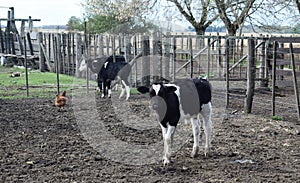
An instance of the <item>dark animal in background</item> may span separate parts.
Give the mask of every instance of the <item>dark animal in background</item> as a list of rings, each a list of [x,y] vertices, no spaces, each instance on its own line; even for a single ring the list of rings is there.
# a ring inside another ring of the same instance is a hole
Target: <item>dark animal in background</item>
[[[91,59],[87,60],[83,59],[80,65],[79,70],[81,72],[86,70],[88,66],[90,68],[92,72],[97,73],[97,83],[98,81],[97,91],[101,91],[103,99],[107,94],[110,98],[111,96],[111,82],[116,79],[120,79],[122,81],[120,81],[122,85],[122,90],[119,98],[121,98],[124,94],[125,91],[126,93],[126,101],[130,96],[130,89],[128,79],[129,75],[131,71],[131,67],[129,63],[127,63],[124,56],[122,55],[116,55],[114,56],[104,57],[93,59]]]
[[[12,72],[10,76],[11,77],[20,77],[21,76],[21,72]]]
[[[125,58],[123,56],[119,56],[115,57],[116,62],[113,62],[113,56],[110,56],[105,62],[98,74],[97,80],[98,82],[98,87],[100,91],[103,90],[102,95],[103,99],[107,94],[109,98],[110,96],[111,98],[111,82],[116,79],[120,79],[121,85],[122,83],[122,88],[121,93],[119,97],[120,99],[124,94],[125,91],[126,93],[126,100],[128,100],[130,96],[130,90],[128,78],[131,71],[131,66],[129,63],[125,62]]]
[[[201,124],[200,120],[200,116],[202,116],[205,135],[206,139],[205,150],[205,157],[208,152],[210,147],[212,126],[211,117],[212,106],[211,105],[211,87],[209,82],[204,79],[182,79],[170,84],[156,83],[153,84],[149,87],[142,86],[137,88],[140,93],[149,93],[151,100],[151,107],[157,114],[163,134],[164,146],[163,162],[165,166],[170,163],[171,149],[175,130],[180,118],[191,121],[193,130],[194,142],[192,153],[192,157],[196,156],[199,150],[200,132],[200,128]]]

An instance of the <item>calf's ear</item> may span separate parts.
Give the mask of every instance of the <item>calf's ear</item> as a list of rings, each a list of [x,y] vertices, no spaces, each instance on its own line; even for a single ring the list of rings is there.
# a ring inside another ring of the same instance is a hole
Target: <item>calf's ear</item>
[[[144,94],[149,92],[149,87],[143,86],[138,87],[137,89],[140,93]]]

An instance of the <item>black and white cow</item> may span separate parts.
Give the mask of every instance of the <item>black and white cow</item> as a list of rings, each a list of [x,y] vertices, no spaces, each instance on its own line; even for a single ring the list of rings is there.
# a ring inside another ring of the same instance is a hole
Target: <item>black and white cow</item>
[[[79,69],[80,73],[86,71],[87,67],[91,69],[92,72],[97,73],[97,81],[98,85],[96,89],[96,90],[101,92],[102,94],[101,98],[104,98],[107,94],[110,98],[111,96],[111,82],[116,79],[119,78],[121,81],[122,86],[122,90],[119,98],[123,97],[125,90],[126,92],[126,99],[127,101],[130,96],[130,89],[128,79],[128,77],[131,71],[131,67],[129,63],[127,63],[124,56],[122,55],[114,55],[116,56],[102,57],[93,59],[89,59],[87,60],[83,59],[80,65]]]
[[[166,84],[158,83],[152,84],[150,88],[143,86],[137,88],[140,93],[150,93],[151,103],[151,107],[157,114],[161,126],[164,143],[163,163],[166,165],[170,163],[171,149],[174,133],[180,118],[191,121],[192,125],[194,140],[193,150],[191,156],[195,157],[199,151],[200,131],[201,122],[200,121],[200,116],[202,116],[205,135],[206,139],[205,150],[205,157],[209,150],[211,139],[212,124],[211,119],[212,106],[211,105],[211,87],[209,82],[204,79],[182,79],[170,84]]]
[[[98,89],[101,91],[103,88],[102,97],[103,99],[107,94],[109,98],[110,96],[111,98],[111,82],[116,79],[120,79],[122,86],[121,94],[120,94],[119,98],[123,97],[125,91],[126,93],[126,100],[128,100],[130,96],[130,90],[128,78],[131,71],[131,66],[129,63],[125,62],[125,58],[123,56],[119,56],[115,57],[116,62],[113,62],[113,56],[110,56],[104,63],[99,72],[97,77],[98,85]],[[105,90],[107,89],[108,91]]]

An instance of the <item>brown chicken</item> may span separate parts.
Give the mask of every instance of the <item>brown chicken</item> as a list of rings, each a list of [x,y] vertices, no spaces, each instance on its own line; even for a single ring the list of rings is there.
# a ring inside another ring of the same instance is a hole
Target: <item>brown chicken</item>
[[[63,91],[61,95],[56,94],[55,105],[55,106],[59,107],[59,111],[61,111],[64,107],[66,103],[67,100],[66,95],[66,91]]]

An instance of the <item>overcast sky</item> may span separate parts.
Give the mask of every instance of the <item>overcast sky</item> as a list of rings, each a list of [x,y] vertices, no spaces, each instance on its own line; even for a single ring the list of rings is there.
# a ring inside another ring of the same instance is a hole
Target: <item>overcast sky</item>
[[[71,16],[82,17],[83,12],[80,3],[83,0],[0,0],[0,18],[7,18],[7,14],[8,8],[6,7],[14,7],[15,11],[15,18],[28,18],[30,15],[34,19],[41,19],[41,22],[34,22],[34,26],[45,25],[66,25],[68,21]]]

